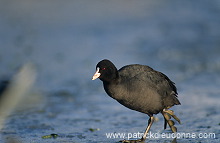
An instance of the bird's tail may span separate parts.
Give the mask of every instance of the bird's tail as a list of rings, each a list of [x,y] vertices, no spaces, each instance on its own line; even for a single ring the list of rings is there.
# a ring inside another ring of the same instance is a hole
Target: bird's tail
[[[164,117],[165,122],[164,123],[164,129],[166,129],[167,125],[167,123],[170,127],[173,133],[177,132],[177,128],[174,126],[175,124],[173,120],[170,120],[172,116],[176,121],[178,121],[179,124],[181,124],[181,122],[179,118],[175,115],[174,116],[174,111],[165,109],[161,112]]]

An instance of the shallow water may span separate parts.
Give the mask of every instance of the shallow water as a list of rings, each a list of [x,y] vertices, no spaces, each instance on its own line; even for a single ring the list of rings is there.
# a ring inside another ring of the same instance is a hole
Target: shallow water
[[[98,61],[105,58],[112,60],[119,69],[124,65],[135,63],[146,64],[168,75],[177,85],[180,100],[183,105],[172,108],[182,121],[181,125],[176,124],[179,133],[187,133],[199,135],[214,133],[215,137],[211,136],[206,138],[180,137],[176,142],[219,142],[220,126],[219,104],[220,84],[220,42],[219,16],[220,10],[220,4],[219,0],[207,1],[177,1],[173,0],[165,1],[119,1],[104,2],[96,1],[68,1],[64,2],[54,1],[10,1],[2,0],[0,4],[0,41],[1,45],[0,52],[0,77],[3,79],[16,73],[19,67],[27,62],[32,62],[35,66],[38,75],[33,92],[7,119],[4,127],[0,133],[0,142],[13,139],[23,142],[115,142],[124,138],[107,138],[105,133],[118,133],[133,134],[144,131],[147,124],[148,116],[125,108],[106,95],[99,80],[93,81],[91,79]],[[157,114],[158,122],[154,123],[151,129],[151,133],[169,133],[169,130],[163,131],[163,117]],[[173,138],[149,138],[150,142],[172,142]],[[43,135],[58,134],[57,138],[42,139]]]

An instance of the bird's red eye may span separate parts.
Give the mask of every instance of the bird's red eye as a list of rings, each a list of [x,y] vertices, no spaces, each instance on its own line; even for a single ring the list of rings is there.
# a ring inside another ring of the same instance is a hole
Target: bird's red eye
[[[102,68],[102,70],[106,70],[106,68]]]

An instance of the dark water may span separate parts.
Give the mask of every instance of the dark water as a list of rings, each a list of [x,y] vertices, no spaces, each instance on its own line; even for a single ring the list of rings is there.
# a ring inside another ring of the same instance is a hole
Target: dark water
[[[172,108],[182,121],[182,125],[176,125],[180,133],[187,133],[199,135],[214,133],[216,136],[197,138],[188,137],[177,139],[177,142],[220,142],[220,124],[219,105],[220,97],[220,27],[220,0],[189,1],[191,0],[182,1],[171,0],[165,1],[101,1],[36,1],[24,0],[20,1],[2,0],[0,4],[0,75],[2,79],[14,74],[20,66],[31,61],[35,66],[38,75],[34,91],[8,118],[0,134],[0,142],[13,139],[24,142],[115,142],[124,138],[107,138],[105,133],[132,133],[143,132],[146,128],[148,116],[125,108],[106,95],[99,80],[91,81],[97,62],[105,58],[112,60],[119,69],[124,65],[135,63],[146,64],[166,74],[176,83],[182,105]],[[151,128],[152,133],[169,133],[169,130],[163,131],[163,118],[157,114],[158,121]],[[172,138],[151,138],[149,142],[172,142]],[[58,134],[57,139],[42,139],[42,135]]]

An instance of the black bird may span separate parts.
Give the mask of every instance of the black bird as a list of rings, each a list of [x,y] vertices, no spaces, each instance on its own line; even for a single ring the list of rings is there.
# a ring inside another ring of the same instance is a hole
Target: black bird
[[[104,59],[98,63],[96,67],[96,71],[92,79],[93,80],[99,78],[103,83],[104,88],[107,94],[111,97],[116,100],[121,104],[130,109],[138,111],[146,114],[150,117],[148,121],[148,125],[144,134],[142,138],[135,141],[143,141],[145,140],[154,120],[154,114],[162,113],[165,121],[164,126],[165,130],[168,122],[168,124],[173,132],[178,131],[174,125],[174,121],[170,120],[172,117],[180,123],[180,120],[175,116],[173,111],[168,109],[175,105],[181,104],[177,98],[177,91],[176,87],[172,81],[164,74],[151,68],[151,67],[144,65],[134,64],[125,66],[118,70],[112,62],[106,59]],[[121,142],[131,142],[128,140],[124,140]]]

